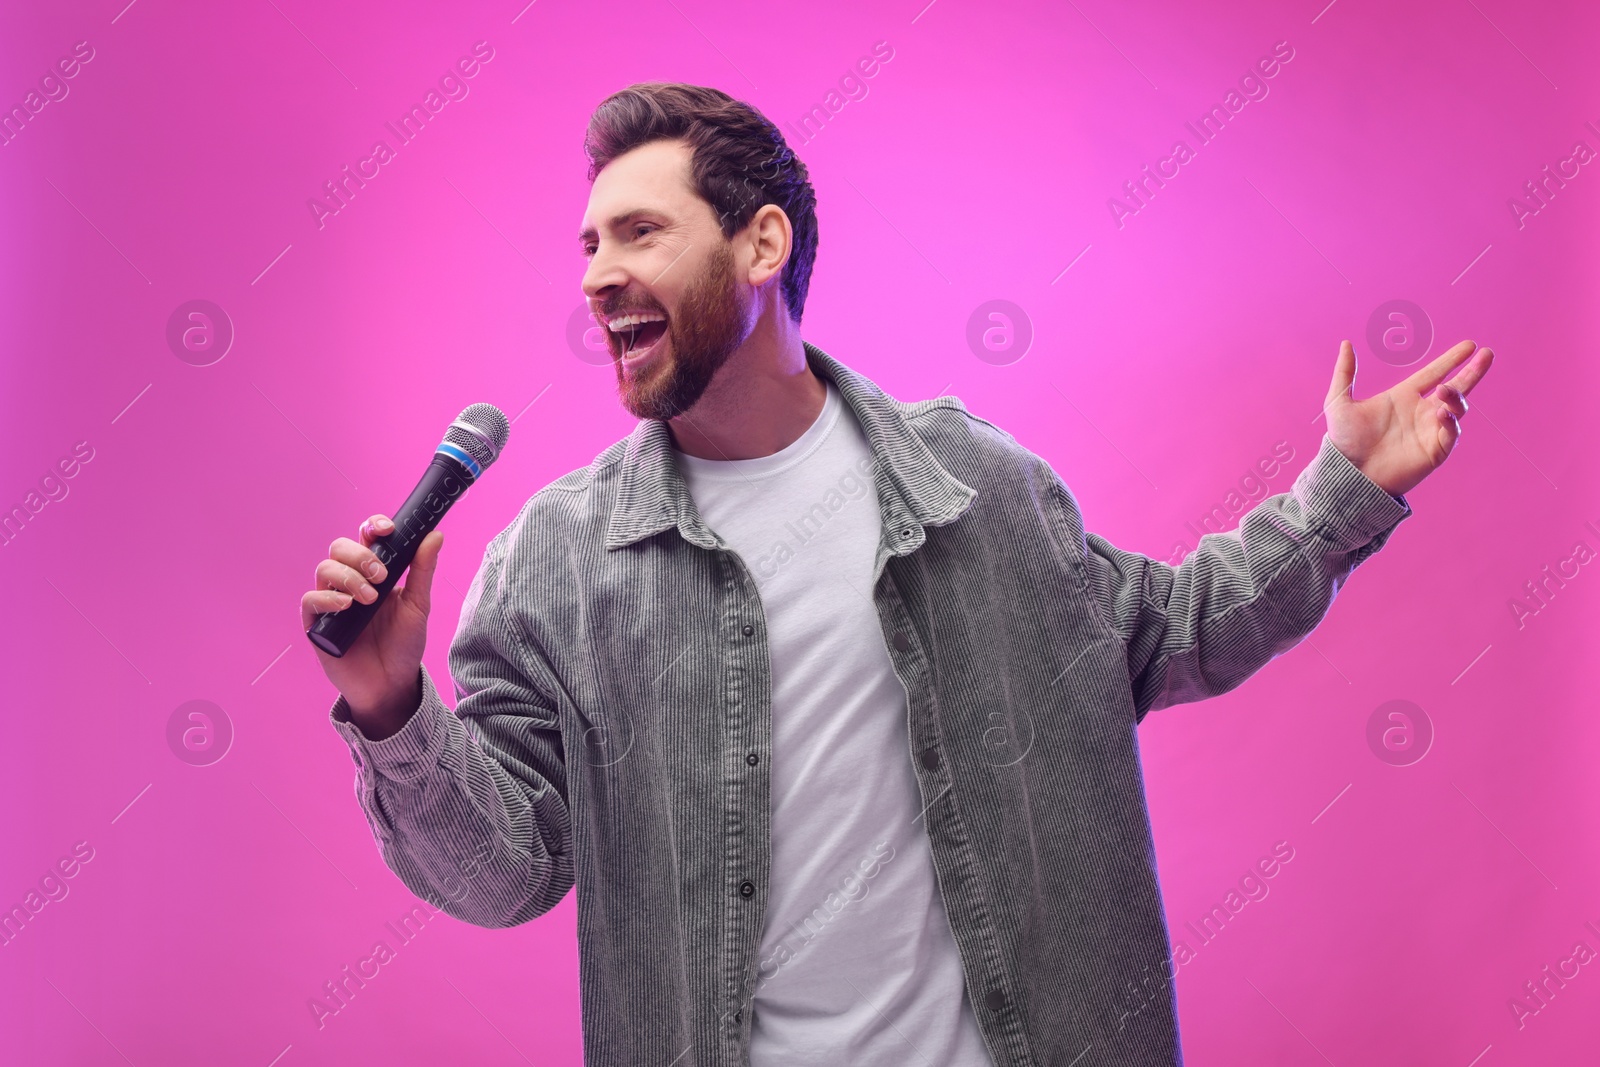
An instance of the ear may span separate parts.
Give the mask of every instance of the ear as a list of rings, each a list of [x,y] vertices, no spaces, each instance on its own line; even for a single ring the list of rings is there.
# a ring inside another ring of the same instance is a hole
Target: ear
[[[759,208],[748,223],[745,232],[750,258],[747,279],[752,286],[760,287],[780,273],[787,261],[792,245],[792,228],[785,212],[778,205],[766,204]]]

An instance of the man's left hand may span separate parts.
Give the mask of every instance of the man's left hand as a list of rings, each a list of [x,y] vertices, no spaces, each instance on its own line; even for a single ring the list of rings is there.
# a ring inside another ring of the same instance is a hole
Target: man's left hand
[[[1356,363],[1353,345],[1346,339],[1341,346],[1325,407],[1328,435],[1335,447],[1372,481],[1394,496],[1409,491],[1446,460],[1461,433],[1458,420],[1467,413],[1466,396],[1490,368],[1494,354],[1490,348],[1479,348],[1470,340],[1459,343],[1414,374],[1388,390],[1358,402],[1352,397]]]

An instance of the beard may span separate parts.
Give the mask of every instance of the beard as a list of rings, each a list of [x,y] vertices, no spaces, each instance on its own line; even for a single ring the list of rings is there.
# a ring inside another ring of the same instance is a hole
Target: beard
[[[670,315],[663,340],[668,349],[663,360],[650,356],[647,367],[636,374],[626,369],[621,359],[627,343],[628,332],[607,334],[617,378],[619,400],[635,418],[671,419],[690,409],[700,399],[716,373],[743,342],[748,333],[745,313],[734,277],[732,247],[725,241],[712,253],[704,271],[686,287],[676,313]],[[626,311],[665,310],[653,305],[624,304],[606,310],[607,317]]]

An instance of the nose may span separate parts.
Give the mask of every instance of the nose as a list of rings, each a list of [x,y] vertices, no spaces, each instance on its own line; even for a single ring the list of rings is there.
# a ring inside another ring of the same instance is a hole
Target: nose
[[[629,277],[616,257],[609,252],[606,242],[601,242],[590,259],[582,280],[582,290],[591,303],[598,303],[628,283]]]

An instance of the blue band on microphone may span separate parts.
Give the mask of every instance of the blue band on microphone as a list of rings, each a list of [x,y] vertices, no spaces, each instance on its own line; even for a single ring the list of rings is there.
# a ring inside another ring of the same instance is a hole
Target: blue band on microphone
[[[474,479],[481,475],[482,469],[472,456],[456,446],[448,442],[441,442],[436,451],[450,456],[461,462],[471,473]]]

